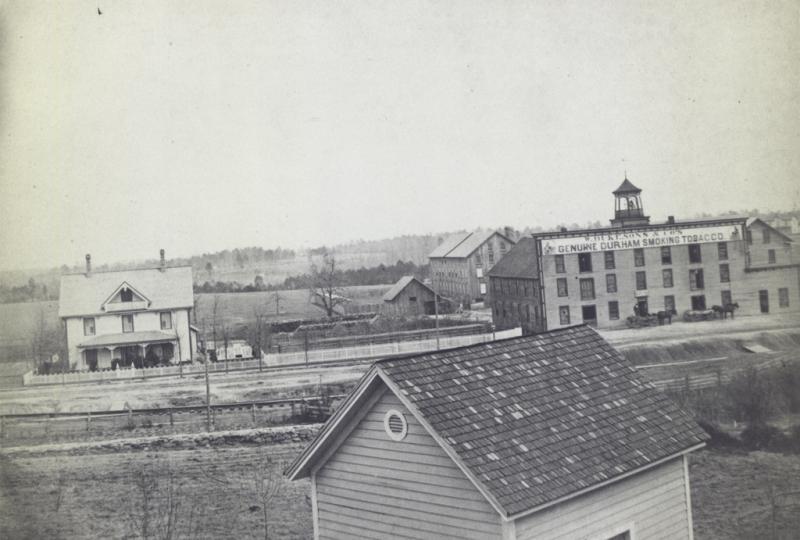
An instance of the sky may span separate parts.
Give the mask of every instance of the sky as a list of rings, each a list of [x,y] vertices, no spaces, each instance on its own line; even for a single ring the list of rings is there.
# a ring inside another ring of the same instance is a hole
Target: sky
[[[509,225],[517,227],[608,220],[613,212],[612,192],[626,176],[642,190],[644,210],[656,218],[740,209],[792,210],[800,204],[800,7],[797,1],[453,1],[108,1],[0,1],[0,270],[80,264],[86,252],[99,264],[157,257],[159,247],[176,257],[248,246],[300,248],[355,240]]]

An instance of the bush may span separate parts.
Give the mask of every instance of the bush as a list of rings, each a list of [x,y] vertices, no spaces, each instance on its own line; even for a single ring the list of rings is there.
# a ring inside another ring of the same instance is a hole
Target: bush
[[[710,439],[707,444],[711,447],[719,449],[724,448],[738,448],[742,446],[742,442],[740,440],[717,427],[715,424],[698,419],[698,423],[703,430],[709,435]]]
[[[795,413],[800,412],[800,362],[793,362],[786,364],[774,371],[774,384],[777,392],[780,396],[786,409],[791,413]]]
[[[745,422],[752,426],[766,423],[776,410],[776,402],[774,388],[771,378],[761,374],[754,368],[750,368],[731,379],[725,390],[729,412],[735,420]]]
[[[747,448],[754,450],[766,450],[776,452],[782,452],[790,450],[790,440],[779,428],[765,424],[754,424],[746,428],[741,434],[741,440]]]

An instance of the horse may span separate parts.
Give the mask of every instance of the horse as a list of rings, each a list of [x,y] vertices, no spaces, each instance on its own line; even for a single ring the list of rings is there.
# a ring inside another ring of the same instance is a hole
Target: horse
[[[730,313],[732,319],[734,319],[735,310],[739,308],[739,304],[736,302],[731,303],[727,303],[722,306],[716,305],[712,306],[712,310],[714,311],[717,316],[721,316],[723,319],[727,319],[727,314]]]
[[[658,319],[659,325],[663,325],[666,320],[667,324],[671,324],[672,314],[673,316],[673,310],[665,310],[663,311],[657,311],[656,315]]]

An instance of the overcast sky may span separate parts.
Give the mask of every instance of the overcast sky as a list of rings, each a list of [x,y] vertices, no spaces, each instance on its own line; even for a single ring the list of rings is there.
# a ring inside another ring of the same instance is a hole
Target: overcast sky
[[[395,1],[174,1],[0,2],[0,268],[48,267],[77,263],[90,251],[97,264],[156,256],[161,246],[173,257],[251,245],[299,247],[408,234],[511,225],[518,227],[610,219],[613,208],[612,192],[626,174],[642,190],[645,210],[657,217],[750,208],[788,210],[800,204],[800,2],[735,2]]]

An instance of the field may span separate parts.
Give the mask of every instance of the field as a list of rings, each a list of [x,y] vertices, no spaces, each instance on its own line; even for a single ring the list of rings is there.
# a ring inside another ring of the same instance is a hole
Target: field
[[[154,471],[161,475],[153,496],[161,502],[149,511],[154,522],[164,518],[169,506],[165,501],[169,475],[173,476],[173,493],[181,503],[178,529],[195,528],[198,538],[264,538],[262,507],[255,493],[254,478],[265,458],[269,459],[279,493],[268,506],[269,538],[309,538],[311,534],[310,486],[307,481],[290,483],[276,477],[279,470],[301,450],[303,444],[293,443],[267,446],[203,446],[166,450],[141,447],[122,452],[104,453],[77,451],[40,453],[0,453],[0,538],[133,538],[136,524],[141,525],[141,480]],[[800,525],[800,516],[785,493],[797,489],[797,480],[800,476],[800,456],[759,452],[737,453],[704,450],[694,453],[691,460],[692,494],[696,539],[736,539],[769,538],[774,525],[777,539],[793,538]],[[780,507],[773,515],[770,496],[771,490],[778,496]]]

